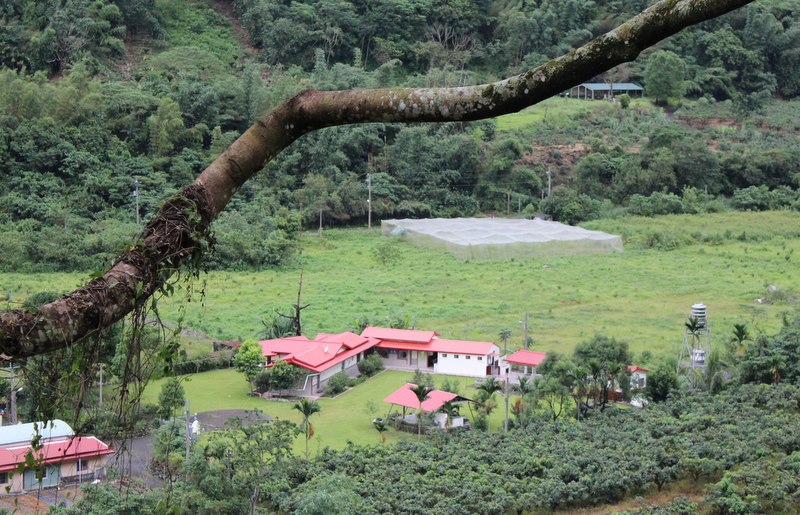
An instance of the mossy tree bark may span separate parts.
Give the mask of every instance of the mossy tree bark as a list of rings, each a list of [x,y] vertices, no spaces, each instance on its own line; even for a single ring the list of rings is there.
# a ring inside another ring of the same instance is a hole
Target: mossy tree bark
[[[0,358],[17,359],[45,353],[80,341],[124,317],[158,291],[186,260],[202,255],[210,224],[239,188],[282,150],[305,133],[326,127],[367,122],[436,122],[477,120],[515,112],[559,93],[619,64],[635,59],[641,51],[688,26],[716,17],[747,4],[752,0],[662,0],[615,29],[564,55],[525,73],[491,84],[467,87],[414,89],[398,88],[322,92],[305,90],[262,117],[209,166],[194,182],[166,203],[146,226],[137,243],[131,246],[103,276],[34,312],[16,310],[0,313]]]

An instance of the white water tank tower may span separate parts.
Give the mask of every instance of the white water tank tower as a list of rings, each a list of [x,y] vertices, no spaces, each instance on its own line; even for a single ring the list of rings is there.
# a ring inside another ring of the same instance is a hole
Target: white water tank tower
[[[706,328],[706,318],[707,316],[706,305],[701,303],[691,305],[691,317],[697,319],[698,323],[701,328]]]

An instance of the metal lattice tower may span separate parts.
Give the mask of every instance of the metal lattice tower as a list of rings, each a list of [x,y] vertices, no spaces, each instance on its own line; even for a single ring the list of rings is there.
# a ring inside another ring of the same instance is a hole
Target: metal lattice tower
[[[684,326],[684,337],[679,359],[677,373],[687,376],[691,384],[705,368],[711,352],[711,332],[705,304],[694,304],[691,308],[690,317]]]

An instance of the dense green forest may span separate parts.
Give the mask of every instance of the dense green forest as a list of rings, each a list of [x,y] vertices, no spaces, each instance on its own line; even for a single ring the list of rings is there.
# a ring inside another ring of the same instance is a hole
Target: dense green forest
[[[0,11],[0,237],[0,270],[92,270],[100,267],[128,242],[162,199],[191,180],[260,114],[302,88],[326,89],[396,85],[460,85],[498,78],[542,62],[583,42],[644,7],[643,1],[467,2],[452,0],[396,0],[384,2],[277,1],[195,2],[78,0],[43,2],[6,1]],[[797,208],[800,155],[796,142],[800,60],[799,2],[776,0],[761,2],[673,37],[635,62],[612,70],[596,80],[638,82],[653,91],[659,107],[643,101],[591,102],[563,99],[553,105],[550,121],[503,127],[493,121],[424,126],[378,124],[329,129],[301,138],[243,190],[216,223],[217,248],[209,263],[212,267],[253,268],[281,264],[295,247],[295,235],[304,226],[363,223],[366,217],[367,173],[371,176],[375,217],[455,216],[485,213],[546,212],[570,224],[601,216],[743,209]],[[553,173],[555,190],[545,198],[548,169]]]

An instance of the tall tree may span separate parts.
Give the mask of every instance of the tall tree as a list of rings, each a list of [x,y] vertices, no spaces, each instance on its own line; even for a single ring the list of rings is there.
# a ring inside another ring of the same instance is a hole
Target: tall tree
[[[175,416],[175,410],[184,405],[185,399],[185,394],[183,386],[179,378],[175,377],[170,377],[164,384],[159,395],[159,407],[161,411],[161,416],[166,419]]]
[[[666,104],[669,99],[679,99],[683,96],[685,89],[684,83],[686,72],[686,64],[680,56],[670,51],[659,51],[652,55],[648,61],[645,73],[645,81],[647,94],[659,104]]]
[[[321,408],[318,402],[314,400],[310,400],[306,398],[302,398],[301,400],[294,404],[293,408],[301,414],[303,418],[300,428],[304,431],[305,439],[305,458],[308,459],[308,442],[315,434],[313,426],[309,420],[312,415],[320,412]]]
[[[428,399],[430,394],[433,389],[430,387],[423,384],[415,385],[410,388],[410,389],[414,394],[417,399],[419,404],[419,408],[417,413],[418,429],[418,437],[421,437],[422,414],[423,414],[422,404]]]
[[[33,312],[14,310],[0,314],[0,355],[6,359],[18,359],[47,352],[82,340],[137,309],[142,310],[152,296],[190,259],[197,265],[206,247],[210,224],[225,207],[237,190],[288,145],[304,134],[325,127],[375,121],[390,122],[432,122],[476,120],[514,112],[548,98],[615,66],[635,59],[641,51],[688,26],[716,17],[747,4],[751,0],[662,0],[613,30],[562,56],[521,74],[495,83],[469,87],[424,89],[398,88],[323,92],[306,90],[264,115],[219,157],[190,185],[168,200],[145,227],[135,243],[125,251],[108,271],[85,286]],[[374,39],[379,40],[377,28]]]
[[[233,365],[238,371],[244,374],[249,384],[252,392],[254,380],[263,368],[265,361],[260,344],[254,340],[246,340],[239,348],[233,358]]]

